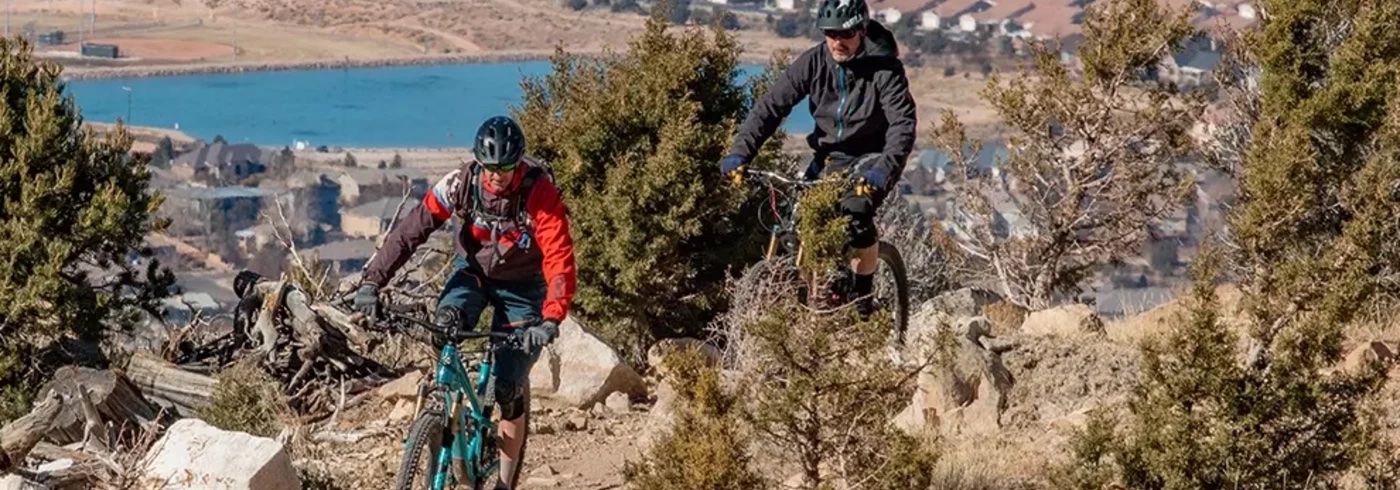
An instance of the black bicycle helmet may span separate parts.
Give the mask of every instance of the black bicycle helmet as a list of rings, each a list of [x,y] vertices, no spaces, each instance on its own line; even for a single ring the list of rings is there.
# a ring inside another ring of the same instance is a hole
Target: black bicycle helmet
[[[842,30],[863,27],[869,16],[868,6],[865,0],[821,0],[816,17],[817,28],[824,30]]]
[[[513,119],[505,116],[496,116],[488,119],[481,125],[477,133],[473,150],[474,155],[477,161],[486,165],[512,165],[518,162],[523,156],[525,147],[525,141],[522,129]]]

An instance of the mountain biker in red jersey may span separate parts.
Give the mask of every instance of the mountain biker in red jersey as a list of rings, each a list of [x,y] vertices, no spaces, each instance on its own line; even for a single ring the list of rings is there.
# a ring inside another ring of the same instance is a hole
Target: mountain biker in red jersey
[[[367,266],[354,299],[355,309],[372,316],[378,305],[378,292],[429,236],[455,214],[464,225],[457,233],[453,271],[440,295],[433,320],[436,325],[471,330],[489,302],[493,307],[492,330],[519,330],[526,352],[508,348],[498,351],[495,368],[497,374],[496,397],[501,408],[500,490],[515,488],[520,470],[520,458],[529,405],[528,374],[542,347],[556,339],[559,325],[569,312],[576,283],[575,262],[566,209],[559,191],[544,173],[541,162],[525,154],[525,138],[519,125],[507,116],[490,117],[479,128],[473,150],[474,160],[442,177],[403,221],[390,231],[382,247]]]
[[[870,314],[874,272],[878,264],[878,238],[875,222],[876,211],[900,177],[915,144],[916,118],[915,102],[910,93],[908,80],[892,32],[870,18],[865,0],[821,0],[816,17],[816,26],[824,31],[826,41],[806,50],[780,75],[743,121],[727,157],[720,162],[723,175],[741,178],[743,169],[797,103],[806,97],[816,126],[806,139],[814,154],[805,175],[809,179],[849,170],[860,182],[841,198],[841,211],[852,219],[848,227],[848,245],[857,253],[852,265],[855,276],[853,295],[862,297],[857,306],[863,314]]]

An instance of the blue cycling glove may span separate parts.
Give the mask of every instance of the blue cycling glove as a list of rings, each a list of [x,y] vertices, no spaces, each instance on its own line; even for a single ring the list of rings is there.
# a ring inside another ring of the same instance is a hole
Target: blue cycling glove
[[[546,346],[552,342],[558,335],[558,322],[554,320],[548,320],[524,330],[522,334],[523,346],[527,352],[533,352]]]
[[[729,175],[740,167],[744,165],[745,162],[743,157],[739,155],[732,155],[727,156],[721,160],[721,173],[724,175]]]
[[[870,167],[864,174],[864,178],[867,184],[877,189],[885,190],[888,182],[889,176],[888,170],[880,167]]]

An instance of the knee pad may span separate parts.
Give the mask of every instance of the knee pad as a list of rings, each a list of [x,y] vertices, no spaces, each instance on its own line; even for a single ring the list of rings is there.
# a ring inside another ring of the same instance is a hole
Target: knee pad
[[[433,324],[441,328],[450,329],[460,327],[462,323],[463,311],[459,307],[451,305],[442,305],[436,310],[433,320]]]
[[[852,191],[841,199],[840,205],[842,213],[850,218],[847,225],[848,246],[858,249],[870,247],[876,243],[878,239],[875,221],[875,201],[869,196],[857,196]]]
[[[876,244],[878,240],[878,236],[873,217],[868,215],[862,216],[852,216],[847,226],[848,244],[851,248],[860,249],[867,248]]]

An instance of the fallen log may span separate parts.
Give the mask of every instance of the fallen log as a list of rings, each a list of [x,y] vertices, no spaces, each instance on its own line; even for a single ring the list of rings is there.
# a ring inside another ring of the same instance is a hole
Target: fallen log
[[[91,489],[98,483],[110,468],[105,462],[91,460],[85,461],[59,460],[33,471],[30,480],[53,490],[68,490]]]
[[[0,459],[0,474],[8,472],[23,463],[28,454],[38,442],[48,434],[64,403],[60,394],[51,390],[45,392],[43,400],[36,404],[29,413],[0,428],[0,445],[5,457]]]
[[[152,401],[175,407],[181,416],[191,416],[207,405],[217,384],[216,378],[188,371],[145,352],[137,352],[131,359],[126,370],[127,377]]]
[[[56,371],[52,380],[42,388],[41,392],[51,390],[61,394],[68,403],[64,403],[46,437],[53,442],[60,445],[84,441],[85,434],[92,434],[96,431],[101,440],[96,442],[105,447],[112,442],[106,438],[107,424],[111,423],[112,431],[119,434],[131,428],[144,426],[159,419],[159,408],[143,397],[142,391],[120,372],[75,366],[65,366]],[[84,407],[82,390],[84,390],[91,407]],[[85,408],[95,409],[95,414],[85,413]]]
[[[396,378],[395,372],[377,361],[361,354],[370,348],[370,336],[332,308],[314,304],[304,291],[288,280],[271,281],[244,270],[235,279],[235,291],[241,299],[232,331],[227,334],[179,355],[175,360],[175,366],[158,366],[144,360],[139,369],[165,368],[186,371],[195,367],[215,372],[245,358],[256,361],[261,369],[279,382],[290,406],[300,415],[331,413],[340,399],[340,391],[353,395]],[[168,387],[136,381],[153,398],[159,398]],[[212,389],[198,394],[206,403]],[[133,360],[131,369],[136,371],[137,361]],[[141,377],[133,374],[133,381]]]

